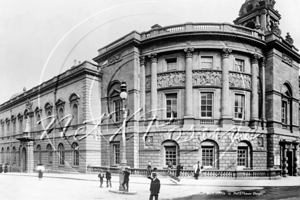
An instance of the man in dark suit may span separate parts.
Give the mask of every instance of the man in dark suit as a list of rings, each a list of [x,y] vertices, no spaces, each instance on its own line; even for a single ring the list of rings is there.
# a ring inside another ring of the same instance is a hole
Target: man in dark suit
[[[153,200],[153,197],[155,197],[155,200],[158,200],[158,196],[160,189],[160,181],[157,177],[157,175],[154,171],[152,174],[152,177],[148,177],[150,180],[151,178],[150,191],[150,195],[149,200]]]
[[[129,168],[125,168],[125,171],[123,172],[124,174],[124,179],[122,185],[124,189],[124,190],[128,192],[129,186],[129,177],[130,173],[128,169]],[[125,187],[126,184],[126,189]]]

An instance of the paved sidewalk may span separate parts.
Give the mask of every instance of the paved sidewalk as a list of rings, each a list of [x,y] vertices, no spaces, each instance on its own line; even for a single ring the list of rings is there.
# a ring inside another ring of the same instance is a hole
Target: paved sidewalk
[[[28,193],[28,189],[21,181],[28,182],[28,187],[32,188],[31,184],[42,183],[42,185],[34,186],[32,187],[59,188],[60,193],[51,193],[51,191],[46,191],[49,198],[44,200],[52,199],[51,195],[66,195],[60,198],[66,199],[79,200],[84,199],[99,199],[128,200],[143,200],[149,198],[149,194],[150,180],[145,177],[130,175],[130,191],[136,191],[136,195],[127,195],[117,194],[109,192],[109,188],[99,188],[99,180],[96,174],[67,174],[45,173],[44,176],[43,181],[39,182],[38,180],[37,173],[2,173],[0,176],[0,184],[11,181],[18,180],[18,184],[22,184],[24,186],[18,189],[18,193]],[[264,186],[300,186],[300,177],[294,177],[282,178],[278,180],[236,180],[214,179],[203,179],[195,180],[191,178],[182,178],[179,184],[172,183],[168,177],[158,177],[161,181],[161,189],[159,197],[160,200],[170,200],[176,198],[185,197],[200,193],[209,195],[212,194],[217,194],[224,190],[232,192],[244,190],[251,190],[264,191]],[[112,178],[112,189],[118,190],[119,177],[113,173]],[[29,194],[32,196],[31,200],[38,199],[34,192]],[[81,188],[84,187],[84,193],[74,188]],[[89,197],[83,196],[81,195],[89,195]]]
[[[281,178],[277,180],[243,180],[221,179],[201,179],[197,180],[190,178],[183,177],[177,185],[188,186],[210,186],[235,187],[233,186],[240,187],[252,187],[275,186],[300,186],[300,177],[291,177]],[[100,181],[96,174],[70,174],[48,173],[44,173],[44,177],[51,178],[55,178],[70,179],[88,181]],[[140,176],[136,176],[132,175],[134,176],[130,176],[130,183],[149,184],[150,180],[145,177]],[[162,185],[176,185],[175,183],[171,182],[169,177],[164,176],[158,176]],[[26,176],[37,176],[37,173],[7,173],[7,175]],[[112,182],[119,182],[119,176],[115,174],[112,174]]]

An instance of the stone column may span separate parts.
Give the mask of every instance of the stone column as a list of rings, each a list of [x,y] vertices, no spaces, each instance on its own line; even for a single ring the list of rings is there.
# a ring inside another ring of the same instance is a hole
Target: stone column
[[[252,126],[256,126],[257,125],[258,117],[258,80],[257,75],[258,75],[257,71],[258,67],[258,60],[259,56],[258,54],[254,54],[252,59],[251,62],[252,80],[251,79],[252,85],[251,102],[251,122]]]
[[[147,117],[145,115],[145,110],[146,94],[146,86],[145,81],[146,83],[145,77],[146,79],[145,74],[145,58],[146,57],[142,56],[140,58],[140,89],[141,93],[140,98],[140,104],[142,109],[142,113],[141,111],[143,118]]]
[[[193,93],[192,74],[193,74],[192,69],[193,68],[192,63],[193,54],[194,48],[192,47],[189,47],[184,49],[184,50],[186,53],[185,75],[185,109],[184,124],[192,124],[194,123],[193,110]]]
[[[266,64],[265,62],[265,58],[263,58],[261,59],[260,72],[261,89],[261,97],[262,103],[261,107],[262,113],[261,117],[262,123],[263,128],[264,126],[265,121],[266,123],[266,118],[265,101],[266,97],[265,90],[265,64]]]
[[[33,145],[33,141],[28,141],[26,145],[27,147],[27,161],[26,166],[27,164],[27,173],[32,173],[34,168],[34,156]],[[54,166],[54,163],[53,164]]]
[[[155,116],[157,116],[157,54],[156,52],[149,54],[149,58],[151,59],[151,111],[152,117]]]
[[[261,14],[261,24],[260,22],[261,26],[261,29],[264,31],[268,30],[267,29],[267,23],[266,25],[267,21],[267,10],[263,9],[265,10],[262,10],[260,14]]]
[[[222,51],[222,91],[221,108],[222,113],[221,115],[222,125],[227,124],[232,124],[231,107],[230,95],[229,86],[229,57],[232,51],[230,48],[224,48]]]
[[[283,177],[286,177],[287,171],[287,150],[288,146],[284,143],[283,146],[283,153],[282,151],[283,155],[282,155],[283,157],[282,162],[283,160],[282,173]]]
[[[298,169],[297,163],[298,157],[297,156],[297,152],[299,143],[293,143],[292,145],[294,146],[293,150],[294,162],[294,166],[293,173],[294,171],[293,175],[295,176],[298,176],[298,171],[297,167]]]

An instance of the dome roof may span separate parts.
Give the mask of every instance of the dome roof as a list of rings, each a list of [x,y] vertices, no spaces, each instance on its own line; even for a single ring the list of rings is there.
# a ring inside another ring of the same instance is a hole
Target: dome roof
[[[275,0],[246,0],[244,4],[241,7],[239,14],[240,16],[245,14],[259,7],[267,6],[268,7],[274,8],[275,2],[276,4]]]
[[[15,94],[11,96],[10,100],[13,99],[18,96],[22,94],[24,92],[18,92],[20,93],[15,93]]]

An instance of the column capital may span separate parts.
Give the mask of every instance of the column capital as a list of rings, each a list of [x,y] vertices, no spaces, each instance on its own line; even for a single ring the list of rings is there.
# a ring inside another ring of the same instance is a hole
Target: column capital
[[[252,53],[251,64],[258,64],[258,60],[262,57],[258,54],[254,53],[253,55]]]
[[[227,58],[228,58],[232,51],[232,49],[230,48],[223,48],[222,51],[222,59]]]
[[[154,52],[149,55],[147,56],[151,59],[151,63],[157,63],[157,54],[158,53]]]
[[[186,52],[186,58],[192,58],[193,54],[192,51],[193,53],[194,49],[193,47],[188,47],[184,49],[184,52]]]
[[[260,60],[260,65],[261,67],[265,67],[266,65],[266,61],[265,57],[261,57]]]
[[[139,59],[141,67],[143,65],[145,65],[145,57],[144,56],[140,56]]]

